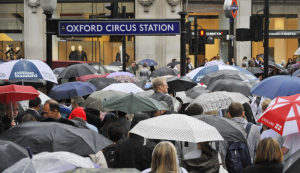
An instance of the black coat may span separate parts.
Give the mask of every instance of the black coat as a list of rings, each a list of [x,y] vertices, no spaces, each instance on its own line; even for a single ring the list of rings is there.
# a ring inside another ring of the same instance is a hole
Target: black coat
[[[87,61],[87,56],[86,52],[82,51],[81,50],[81,54],[78,50],[77,54],[78,58],[77,60],[80,61]]]
[[[16,120],[18,123],[22,123],[22,119],[24,115],[29,114],[31,114],[37,121],[41,121],[45,119],[46,119],[46,118],[42,116],[36,111],[31,109],[27,109],[26,111],[19,113],[16,119]]]
[[[113,119],[109,121],[106,122],[102,128],[102,135],[106,137],[107,137],[107,129],[110,123],[117,123],[121,125],[123,129],[124,135],[127,136],[127,135],[130,130],[130,128],[131,122],[125,119],[125,117],[121,117],[119,118]]]
[[[87,123],[94,125],[98,130],[100,133],[101,126],[100,111],[90,108],[85,108],[84,110],[86,114]]]
[[[75,127],[87,129],[89,129],[86,125],[81,122],[75,120],[71,120],[64,118],[60,117],[62,118],[53,118],[49,117],[45,119],[40,122],[54,122],[66,124],[71,125]]]
[[[11,121],[6,114],[3,118],[1,123],[0,124],[0,134],[5,132],[6,131],[11,128]]]
[[[138,135],[131,133],[129,137],[130,138],[125,139],[119,146],[118,145],[115,151],[116,161],[116,168],[135,168],[139,170],[139,171],[143,171],[151,166],[152,154],[153,151],[155,147],[155,143],[149,142],[147,142],[145,146],[144,143],[144,138]]]
[[[78,55],[77,56],[78,52],[75,50],[76,51],[71,51],[69,55],[69,60],[71,60],[76,61],[78,58],[77,59]]]
[[[252,166],[247,167],[241,172],[244,173],[282,173],[283,171],[284,165],[279,163],[274,163],[268,162],[266,163],[256,164]]]

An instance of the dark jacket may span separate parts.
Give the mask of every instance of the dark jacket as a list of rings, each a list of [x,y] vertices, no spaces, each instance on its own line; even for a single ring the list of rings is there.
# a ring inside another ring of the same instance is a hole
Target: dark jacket
[[[106,137],[107,137],[107,129],[110,123],[117,123],[121,125],[123,129],[124,135],[127,136],[127,135],[130,130],[130,128],[131,122],[125,119],[125,117],[121,117],[119,118],[113,119],[109,121],[107,121],[104,125],[102,129],[102,135]]]
[[[247,167],[241,172],[244,173],[282,173],[283,171],[284,165],[279,163],[278,163],[266,162],[268,163],[264,163],[256,164],[252,166]]]
[[[79,52],[78,50],[77,54],[77,58],[79,58],[76,60],[81,61],[87,61],[87,56],[86,52],[83,51]]]
[[[11,128],[11,121],[6,114],[3,118],[1,123],[0,124],[0,134],[4,133],[6,131]]]
[[[71,51],[69,55],[69,60],[74,60],[75,62],[78,58],[77,59],[78,55],[77,54],[79,53],[75,50],[76,51]]]
[[[209,156],[203,153],[199,158],[184,160],[183,161],[184,166],[189,173],[218,173],[219,171],[220,164],[219,163],[218,157],[218,153],[217,151],[212,149],[212,156]]]
[[[116,168],[135,168],[139,170],[140,171],[142,171],[150,167],[152,158],[152,153],[155,147],[155,143],[149,142],[147,142],[145,146],[144,143],[144,138],[138,135],[131,133],[129,137],[129,138],[126,139],[116,148],[115,152],[116,158]]]
[[[22,119],[24,115],[29,114],[31,114],[37,121],[41,121],[45,119],[46,119],[46,118],[42,116],[36,111],[32,109],[27,109],[26,111],[22,112],[19,113],[16,119],[16,120],[18,123],[22,123]]]
[[[66,124],[71,125],[75,127],[87,129],[89,129],[86,125],[80,122],[75,120],[71,120],[64,118],[60,117],[62,118],[53,118],[49,117],[45,119],[40,122],[54,122]]]
[[[154,99],[158,101],[163,101],[167,103],[169,107],[169,109],[173,114],[174,110],[174,105],[172,99],[172,97],[168,95],[165,95],[159,92],[156,91],[150,96],[149,97]]]
[[[100,111],[90,108],[85,108],[84,110],[86,114],[87,123],[94,125],[98,130],[100,133],[101,126]]]
[[[117,53],[115,62],[121,62],[121,55],[118,51]],[[126,52],[126,56],[124,57],[126,57],[125,62],[127,63],[130,58],[130,57]]]

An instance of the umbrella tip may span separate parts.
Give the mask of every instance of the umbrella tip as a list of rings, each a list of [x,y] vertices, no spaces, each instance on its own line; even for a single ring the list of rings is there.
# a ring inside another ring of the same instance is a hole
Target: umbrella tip
[[[30,147],[27,147],[27,149],[30,159],[32,159],[33,158],[32,153]]]

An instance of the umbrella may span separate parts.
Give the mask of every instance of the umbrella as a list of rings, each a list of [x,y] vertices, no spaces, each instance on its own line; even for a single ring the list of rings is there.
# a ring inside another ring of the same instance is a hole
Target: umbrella
[[[294,95],[300,93],[300,80],[298,77],[292,76],[284,76],[281,75],[277,76],[273,76],[266,79],[257,84],[250,90],[251,94],[255,94],[261,96],[263,96],[267,98],[273,99],[276,97],[281,96],[285,96]]]
[[[161,67],[163,68],[160,68],[156,70],[151,73],[150,77],[156,77],[161,76],[172,75],[176,76],[178,75],[178,71],[174,69],[166,67]]]
[[[35,155],[31,158],[28,157],[21,160],[16,163],[4,171],[6,173],[32,172],[37,172],[35,173],[44,172],[62,172],[77,168],[77,167],[86,168],[95,168],[95,167],[92,161],[83,157],[77,155],[72,153],[66,152],[55,152],[51,153],[47,152],[45,152]]]
[[[86,107],[96,109],[100,111],[103,111],[102,107],[102,103],[103,99],[106,99],[114,96],[121,95],[125,95],[126,93],[118,91],[110,90],[101,90],[103,91],[98,91],[94,92],[84,101],[83,106],[84,107]]]
[[[34,100],[39,94],[37,90],[30,86],[23,86],[17,85],[11,84],[13,85],[1,86],[0,89],[0,103],[4,103],[15,102],[25,100]]]
[[[249,77],[247,78],[253,79],[253,80],[257,79],[252,73],[242,68],[236,66],[220,65],[212,65],[214,66],[210,66],[200,67],[195,69],[186,75],[190,78],[194,81],[194,82],[199,83],[199,82],[206,74],[222,70],[232,70],[239,71],[243,73]]]
[[[12,128],[5,132],[0,135],[0,139],[14,142],[21,146],[25,148],[29,146],[34,154],[40,153],[45,151],[50,152],[62,151],[66,151],[83,156],[85,155],[94,154],[98,152],[104,148],[112,144],[112,142],[100,134],[92,130],[75,127],[71,125],[61,123],[51,122],[26,122]]]
[[[122,66],[122,63],[120,62],[114,62],[110,64],[108,65],[110,66]]]
[[[118,81],[112,78],[93,78],[88,80],[85,82],[90,82],[92,84],[96,87],[96,91],[102,90],[104,88],[110,85],[111,84],[115,83],[119,83]]]
[[[293,133],[300,132],[299,130],[300,126],[299,127],[300,119],[299,120],[300,114],[299,110],[300,104],[300,94],[295,95],[282,97],[277,97],[274,99],[272,101],[269,105],[267,109],[259,119],[258,122],[262,123],[267,126],[269,127],[278,133],[282,136],[285,136]]]
[[[180,62],[178,61],[174,61],[169,63],[168,62],[167,66],[174,66],[180,64]]]
[[[197,84],[189,78],[187,76],[181,77],[174,76],[176,77],[167,78],[166,82],[168,83],[169,88],[174,90],[176,92],[182,91],[186,91],[196,86]]]
[[[107,77],[108,78],[112,78],[119,82],[124,83],[131,83],[141,81],[133,76],[131,77],[132,76],[121,75],[117,75],[119,76],[115,76]]]
[[[151,96],[154,92],[155,91],[151,89],[151,90],[144,91],[138,92],[135,94],[139,96],[147,97]]]
[[[142,66],[144,63],[147,63],[148,66],[157,66],[157,62],[151,59],[145,59],[141,60],[138,64]]]
[[[246,69],[248,70],[248,71],[255,75],[256,74],[261,74],[265,72],[259,67],[250,67]]]
[[[64,67],[61,67],[53,69],[53,73],[58,75],[66,68]]]
[[[188,116],[180,114],[171,114],[169,115],[160,116],[145,120],[139,122],[134,128],[130,130],[130,133],[134,133],[148,139],[155,139],[168,140],[183,141],[196,143],[200,142],[213,141],[223,141],[222,137],[216,128],[204,122]]]
[[[209,90],[205,90],[205,88],[201,86],[197,86],[187,91],[185,91],[186,96],[187,96],[193,99],[197,98],[198,96],[205,93],[209,93],[210,92]]]
[[[83,64],[76,64],[66,67],[59,75],[60,78],[67,79],[71,77],[80,77],[86,75],[93,74],[97,74],[97,73],[96,69],[95,69],[87,64],[85,63]]]
[[[216,91],[220,91],[235,92],[240,93],[246,96],[250,96],[250,88],[248,87],[251,87],[249,83],[248,86],[246,82],[244,82],[236,80],[230,80],[220,79],[222,80],[217,80],[212,83],[208,86],[207,90],[209,90],[213,92]]]
[[[2,63],[7,61],[2,58],[0,58],[0,62]]]
[[[215,81],[222,79],[232,79],[242,81],[250,80],[255,83],[258,83],[259,81],[259,79],[255,77],[251,78],[247,75],[239,71],[227,70],[222,70],[220,71],[212,72],[205,75],[200,81],[200,83],[203,83],[208,86]]]
[[[101,90],[114,90],[123,92],[128,93],[132,92],[135,93],[142,91],[144,91],[136,85],[132,83],[118,83],[116,84],[112,84],[108,86]]]
[[[299,69],[295,71],[292,75],[293,76],[300,77],[300,69]]]
[[[14,80],[9,80],[3,81],[4,83],[0,85],[7,85],[14,84],[26,86],[31,86],[35,88],[42,88],[45,84],[46,86],[46,81],[42,79],[12,79]]]
[[[41,104],[44,104],[47,100],[52,99],[45,94],[39,91],[38,90],[39,94],[39,98],[41,99]]]
[[[91,173],[139,173],[141,172],[134,168],[121,168],[117,169],[107,168],[109,169],[103,168],[99,169],[93,168],[95,169],[87,168],[76,168],[76,169],[64,172],[67,173],[84,173],[82,172]]]
[[[268,60],[272,62],[275,62],[274,58],[272,56],[268,55]],[[262,53],[260,54],[256,55],[264,59],[264,53]]]
[[[88,82],[68,82],[63,84],[54,86],[50,91],[49,93],[49,97],[56,100],[60,100],[65,99],[72,98],[76,96],[82,96],[87,95],[95,91],[96,89],[96,87],[92,84]]]
[[[42,61],[38,60],[13,60],[15,61],[11,61],[4,63],[0,64],[1,73],[0,74],[0,79],[6,79],[10,80],[15,79],[43,79],[57,84],[57,80],[55,75],[51,69],[47,64]]]
[[[85,75],[78,78],[78,81],[80,81],[84,82],[90,79],[95,78],[105,78],[111,73],[106,73],[104,74],[100,74],[102,75],[95,74]]]
[[[193,101],[194,99],[187,96],[185,92],[183,91],[179,92],[176,92],[176,97],[178,97],[182,99],[183,104],[189,103]]]
[[[106,77],[109,78],[115,76],[121,76],[119,75],[130,76],[130,77],[134,76],[134,75],[128,72],[115,72],[110,74]]]
[[[18,145],[12,142],[8,141],[0,140],[0,155],[1,161],[0,168],[0,172],[4,171],[5,169],[9,167],[23,158],[28,157],[27,151],[25,149]]]
[[[242,104],[249,101],[249,99],[245,96],[239,93],[221,91],[218,91],[210,93],[204,94],[203,94],[199,96],[193,101],[189,104],[191,105],[195,103],[196,103],[202,106],[204,110],[204,112],[213,111],[221,109],[227,109],[232,102],[238,102]]]
[[[117,96],[104,100],[103,104],[103,108],[108,108],[114,110],[125,112],[129,114],[138,113],[138,112],[147,111],[166,110],[170,110],[158,101],[154,99],[147,97],[138,96],[132,93],[128,93],[130,94],[121,95]]]
[[[227,118],[213,115],[195,115],[197,116],[192,116],[216,128],[220,133],[224,139],[224,140],[228,141],[239,142],[237,141],[243,142],[247,142],[247,139],[244,137],[248,134],[245,133],[245,129],[242,126],[235,122]]]
[[[226,64],[222,61],[216,60],[212,60],[214,61],[210,61],[204,64],[206,65],[203,66],[207,66],[220,65],[224,65]]]

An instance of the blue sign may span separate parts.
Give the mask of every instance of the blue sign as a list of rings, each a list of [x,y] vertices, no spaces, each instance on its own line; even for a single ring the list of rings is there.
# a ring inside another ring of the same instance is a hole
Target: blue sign
[[[134,20],[117,21],[59,21],[59,32],[58,36],[91,36],[114,35],[170,35],[176,35],[180,34],[180,20],[175,20],[171,21],[169,20],[165,21],[161,20],[156,21],[154,20],[150,21],[146,21]]]
[[[238,10],[238,6],[231,6],[231,10]]]

